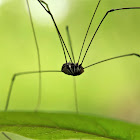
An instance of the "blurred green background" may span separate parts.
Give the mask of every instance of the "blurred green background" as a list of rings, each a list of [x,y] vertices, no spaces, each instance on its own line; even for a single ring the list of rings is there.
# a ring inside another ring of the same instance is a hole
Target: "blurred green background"
[[[78,100],[78,106],[81,113],[97,114],[98,115],[120,119],[138,123],[140,123],[140,58],[133,56],[107,62],[85,69],[85,72],[81,75],[76,77]],[[13,74],[18,72],[33,71],[38,70],[37,57],[33,35],[26,3],[26,0],[0,0],[0,110],[4,110],[9,87],[11,80]],[[131,53],[140,53],[140,10],[126,10],[109,14],[96,36],[94,40],[83,64],[83,66],[87,66],[91,64],[111,57]],[[87,28],[97,4],[98,0],[45,0],[49,5],[59,28],[66,43],[68,45],[65,27],[69,26],[71,36],[76,60],[77,60]],[[60,42],[52,21],[49,15],[44,10],[36,0],[29,0],[39,46],[41,55],[41,70],[61,70],[61,66],[65,62]],[[40,110],[45,111],[54,111],[75,112],[73,77],[60,73],[44,73],[42,76],[42,100]],[[30,111],[34,109],[36,105],[38,96],[38,74],[34,74],[32,75],[28,75],[20,76],[16,79],[13,90],[9,106],[9,110],[26,110]],[[84,50],[85,51],[94,32],[102,18],[108,10],[116,8],[127,7],[136,7],[140,6],[140,1],[136,0],[102,0],[87,38]]]

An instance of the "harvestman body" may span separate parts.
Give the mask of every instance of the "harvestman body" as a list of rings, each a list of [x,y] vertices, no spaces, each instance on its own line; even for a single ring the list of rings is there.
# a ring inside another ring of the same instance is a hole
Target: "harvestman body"
[[[74,63],[66,63],[64,64],[63,65],[61,71],[68,75],[76,76],[80,75],[84,72],[84,68],[80,65],[79,66],[77,62],[76,64]]]
[[[85,67],[82,66],[83,63],[86,55],[96,34],[98,31],[104,20],[110,12],[111,13],[117,11],[123,10],[140,9],[140,7],[128,7],[124,8],[112,9],[106,12],[104,16],[100,22],[92,37],[90,42],[87,48],[81,63],[79,63],[80,61],[81,56],[86,39],[92,22],[98,8],[100,4],[101,0],[99,0],[95,10],[88,27],[83,43],[81,49],[79,57],[77,63],[75,63],[75,59],[74,56],[69,32],[68,27],[66,29],[68,37],[69,43],[70,49],[71,47],[72,59],[71,57],[63,39],[59,30],[52,14],[49,8],[47,3],[42,0],[37,0],[44,9],[51,17],[54,24],[59,37],[60,41],[63,51],[65,59],[65,63],[62,66],[61,71],[59,70],[54,70],[42,71],[41,69],[40,54],[36,36],[32,18],[29,5],[28,0],[26,0],[28,8],[29,14],[33,32],[34,37],[35,41],[38,58],[38,66],[39,70],[37,71],[30,71],[17,73],[13,75],[9,91],[5,108],[5,111],[7,111],[9,104],[10,99],[13,86],[14,82],[16,77],[21,75],[30,74],[39,73],[39,89],[38,100],[37,105],[35,110],[38,110],[41,100],[41,73],[46,72],[62,72],[68,75],[76,76],[81,75],[84,71],[84,69],[88,68],[97,64],[98,64],[111,60],[128,56],[135,56],[140,57],[140,55],[136,53],[127,54],[123,55],[117,56],[110,58],[97,62]],[[78,103],[77,99],[76,84],[74,79],[74,85],[75,99],[75,103],[76,111],[78,114]],[[68,56],[70,60],[69,64],[67,60],[67,55]]]

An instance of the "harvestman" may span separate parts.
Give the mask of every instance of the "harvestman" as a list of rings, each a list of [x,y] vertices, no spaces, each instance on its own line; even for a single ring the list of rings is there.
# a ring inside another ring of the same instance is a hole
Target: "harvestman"
[[[68,50],[60,32],[52,14],[47,3],[46,3],[42,0],[37,0],[44,9],[51,17],[54,24],[59,37],[60,41],[63,51],[65,59],[65,63],[62,66],[61,71],[59,70],[51,70],[41,71],[41,69],[40,54],[36,36],[32,18],[29,5],[28,0],[26,0],[28,8],[29,14],[33,32],[34,37],[36,45],[37,52],[38,58],[38,66],[39,70],[37,71],[29,71],[17,73],[14,74],[12,78],[10,87],[5,108],[5,111],[7,111],[9,104],[10,99],[13,86],[15,79],[18,76],[29,74],[39,73],[39,89],[38,100],[36,108],[36,110],[38,109],[41,101],[41,73],[46,72],[62,72],[68,75],[77,76],[82,74],[86,68],[88,68],[97,64],[98,64],[111,60],[124,57],[131,56],[135,56],[140,57],[140,55],[136,53],[132,53],[123,55],[117,56],[100,61],[92,64],[85,67],[82,66],[83,63],[89,49],[100,27],[105,19],[109,14],[110,13],[119,11],[123,10],[140,9],[140,7],[128,7],[124,8],[112,9],[106,12],[104,16],[100,22],[92,37],[84,55],[80,63],[80,60],[81,56],[86,39],[92,22],[98,8],[100,4],[101,0],[99,0],[93,15],[90,22],[85,36],[84,39],[79,56],[77,63],[76,64],[75,60],[71,43],[68,27],[66,28],[72,54],[72,58]],[[76,84],[75,87],[75,103],[76,111],[78,114],[78,107],[76,89]],[[67,57],[68,55],[70,62],[68,62]]]

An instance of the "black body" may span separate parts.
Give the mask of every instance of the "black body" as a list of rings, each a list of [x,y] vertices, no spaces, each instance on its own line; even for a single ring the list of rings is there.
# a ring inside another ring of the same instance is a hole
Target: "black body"
[[[76,63],[67,63],[63,64],[61,71],[68,75],[76,76],[81,75],[84,71],[84,67],[83,69],[82,65],[78,65],[78,63],[74,64]]]

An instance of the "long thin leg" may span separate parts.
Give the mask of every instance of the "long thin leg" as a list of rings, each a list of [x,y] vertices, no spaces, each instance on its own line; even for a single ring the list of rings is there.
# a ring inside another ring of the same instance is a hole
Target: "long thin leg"
[[[111,60],[124,57],[131,56],[135,56],[140,57],[140,55],[136,53],[130,53],[132,54],[127,54],[119,56],[114,57],[107,59],[97,62],[83,68],[85,69],[97,64],[98,64]]]
[[[61,44],[65,58],[67,64],[67,57],[66,57],[66,53],[65,52],[64,46],[65,47],[68,54],[70,53],[68,51],[67,48],[64,42],[60,32],[54,19],[52,14],[51,13],[47,3],[44,2],[43,0],[38,0],[39,3],[41,4],[42,7],[44,8],[46,12],[48,12],[50,15],[52,19],[56,29],[56,31],[57,31]],[[45,4],[47,8],[47,9],[44,6],[43,4]],[[42,4],[42,3],[44,3]],[[48,9],[48,10],[47,10]],[[69,55],[70,56],[70,55]],[[71,57],[70,57],[71,58]]]
[[[79,113],[78,106],[78,98],[77,94],[76,81],[75,77],[73,76],[74,92],[75,104],[76,113]],[[75,64],[75,60],[73,50],[71,39],[68,26],[66,26],[66,29],[69,43],[71,50],[74,62]]]
[[[38,0],[38,1],[48,14],[50,15],[52,19],[58,34],[58,35],[60,39],[60,43],[61,41],[62,47],[65,55],[65,53],[64,49],[65,46],[65,48],[67,53],[69,57],[71,62],[72,62],[72,60],[67,48],[61,34],[58,28],[53,16],[51,12],[47,3],[46,3],[42,0]],[[44,5],[43,5],[44,3],[46,5],[47,9],[46,9]],[[63,48],[63,43],[64,45],[64,46]],[[66,57],[67,56],[65,56],[65,57]],[[67,63],[67,62],[66,61],[66,63]],[[42,3],[43,3],[43,4],[42,4]]]
[[[41,87],[42,83],[40,82],[42,82],[41,73],[40,74],[41,68],[41,63],[40,56],[39,45],[38,44],[36,35],[34,26],[32,16],[30,9],[29,3],[28,0],[26,0],[27,5],[30,19],[31,24],[34,38],[36,46],[38,60],[38,64],[39,74],[39,87],[38,91],[39,89],[38,96],[38,101],[35,111],[37,111],[39,107],[41,100]]]
[[[52,19],[55,26],[56,28],[56,31],[57,31],[63,51],[64,54],[65,60],[67,64],[67,57],[66,57],[65,49],[64,48],[65,47],[63,42],[63,39],[57,26],[56,22],[55,21],[51,13],[51,14]],[[50,12],[50,10],[48,6],[45,2],[41,0],[38,0],[38,1],[41,4],[41,6],[43,6],[44,9],[45,9],[45,11],[47,11]],[[47,9],[44,6],[43,4],[45,4],[46,5]],[[43,4],[42,3],[43,3]],[[47,9],[48,9],[48,10]],[[49,14],[50,14],[50,13]]]
[[[77,86],[75,77],[73,77],[74,87],[74,91],[75,103],[76,112],[78,115],[79,111],[78,106],[78,100],[77,92],[77,88],[76,84]]]
[[[13,75],[12,77],[11,83],[9,88],[8,97],[7,97],[6,106],[5,106],[5,111],[7,111],[8,110],[9,102],[10,101],[11,93],[12,93],[13,85],[14,85],[14,83],[17,76],[26,75],[26,74],[34,74],[34,73],[45,73],[45,72],[62,72],[58,70],[47,70],[47,71],[27,71],[27,72],[20,72],[20,73],[17,73]],[[40,102],[39,102],[40,103]],[[38,103],[37,103],[38,104]],[[40,105],[40,104],[39,105]]]
[[[107,16],[109,13],[117,11],[124,10],[136,9],[140,9],[140,7],[129,7],[127,8],[122,8],[116,9],[112,9],[106,12],[105,16],[103,18],[99,24],[90,42],[88,46],[84,56],[81,63],[82,64],[88,51],[93,40],[95,36],[98,31],[98,30],[102,24],[104,20]]]
[[[75,63],[74,51],[73,50],[71,39],[69,31],[69,27],[67,26],[66,25],[66,30],[68,38],[68,40],[71,51],[74,63]]]
[[[101,0],[99,0],[93,15],[90,22],[85,36],[82,46],[78,60],[78,64],[79,63],[82,52],[85,42],[86,39],[91,25],[94,17],[98,8],[100,4]]]

